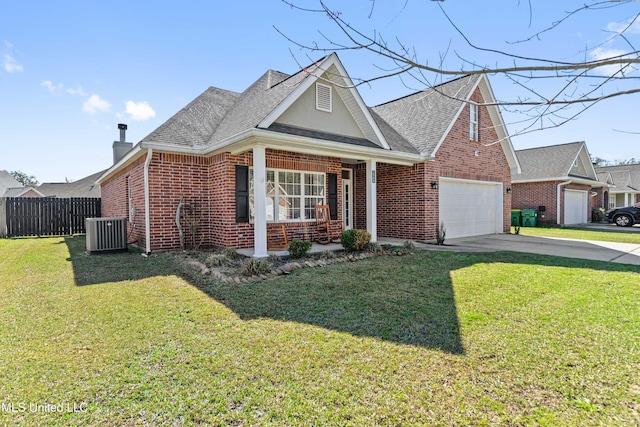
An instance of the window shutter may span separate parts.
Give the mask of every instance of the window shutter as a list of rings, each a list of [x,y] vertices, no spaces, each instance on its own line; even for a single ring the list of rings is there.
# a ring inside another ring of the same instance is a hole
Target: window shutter
[[[236,222],[238,223],[249,222],[249,166],[236,165],[235,173],[236,181],[235,193],[236,199]]]
[[[338,220],[338,201],[337,174],[329,173],[327,174],[328,182],[328,188],[327,192],[328,196],[328,201],[330,216],[331,220]]]

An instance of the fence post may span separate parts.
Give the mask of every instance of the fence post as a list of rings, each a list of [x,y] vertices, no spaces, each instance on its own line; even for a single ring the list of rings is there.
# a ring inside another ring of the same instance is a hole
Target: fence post
[[[7,199],[3,197],[0,197],[0,238],[7,237],[8,230],[7,229],[7,220],[6,209]]]

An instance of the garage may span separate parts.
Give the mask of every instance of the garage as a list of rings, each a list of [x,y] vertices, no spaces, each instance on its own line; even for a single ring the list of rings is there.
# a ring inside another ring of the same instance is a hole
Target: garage
[[[587,201],[588,203],[587,191],[572,190],[566,189],[564,193],[564,225],[575,224],[579,224],[588,222],[587,217]]]
[[[502,183],[445,178],[440,178],[439,191],[439,214],[440,222],[443,222],[446,230],[446,238],[453,238],[502,233],[503,223],[503,206]]]

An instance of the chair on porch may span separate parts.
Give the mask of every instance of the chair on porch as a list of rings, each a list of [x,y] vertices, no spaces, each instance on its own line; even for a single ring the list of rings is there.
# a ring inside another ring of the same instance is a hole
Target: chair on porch
[[[289,248],[289,244],[286,232],[286,228],[284,223],[273,223],[267,225],[267,250],[285,250]]]
[[[330,226],[329,205],[315,205],[315,213],[316,227],[317,243],[322,244],[326,244],[330,243]]]

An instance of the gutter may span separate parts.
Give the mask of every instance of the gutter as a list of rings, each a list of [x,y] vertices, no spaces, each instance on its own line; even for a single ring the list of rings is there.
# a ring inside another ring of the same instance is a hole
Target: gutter
[[[150,207],[149,184],[149,165],[150,165],[153,153],[153,149],[149,148],[147,151],[147,156],[145,160],[144,167],[144,182],[145,224],[146,246],[146,250],[145,254],[148,255],[151,253],[150,235]]]
[[[560,183],[557,186],[557,211],[556,209],[557,215],[557,224],[559,225],[561,224],[560,220],[561,194],[561,187],[565,185],[571,184],[573,182],[572,180],[568,180]]]

